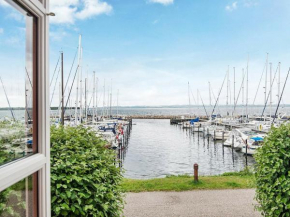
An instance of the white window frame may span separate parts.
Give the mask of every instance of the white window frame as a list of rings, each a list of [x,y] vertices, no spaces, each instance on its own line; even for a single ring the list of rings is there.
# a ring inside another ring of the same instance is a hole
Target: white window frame
[[[38,133],[38,153],[32,156],[9,163],[0,167],[0,191],[4,190],[8,187],[31,175],[36,172],[38,172],[38,216],[49,217],[51,216],[50,181],[50,125],[49,116],[50,112],[49,105],[49,19],[47,15],[49,12],[49,0],[44,0],[42,4],[39,0],[14,0],[29,10],[37,19],[38,26],[37,27],[37,33],[38,37],[37,42],[38,77]]]

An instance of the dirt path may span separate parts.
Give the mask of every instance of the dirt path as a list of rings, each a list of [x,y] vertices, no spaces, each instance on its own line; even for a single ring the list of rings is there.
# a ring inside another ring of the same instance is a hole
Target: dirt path
[[[255,189],[244,189],[242,190],[207,190],[197,191],[175,192],[155,192],[133,193],[128,193],[126,199],[127,204],[125,206],[125,217],[206,217],[258,217],[262,216],[258,212],[254,211],[254,199]]]

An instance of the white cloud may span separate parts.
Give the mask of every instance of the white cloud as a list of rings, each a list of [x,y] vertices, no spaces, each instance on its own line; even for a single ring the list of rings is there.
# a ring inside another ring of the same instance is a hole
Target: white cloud
[[[9,4],[4,0],[0,0],[0,7],[9,7]]]
[[[237,9],[237,3],[239,2],[234,2],[231,4],[226,6],[225,8],[226,10],[231,12]]]
[[[244,2],[243,2],[245,7],[249,7],[256,6],[258,5],[258,1],[256,0],[244,0]]]
[[[2,28],[0,28],[0,34],[3,34],[4,33],[4,29]]]
[[[62,24],[72,24],[78,19],[82,20],[86,19],[102,14],[108,14],[113,10],[112,6],[107,3],[100,0],[51,0],[51,6],[50,10],[56,14],[56,16],[51,18],[51,22],[53,23]]]
[[[76,13],[76,17],[79,19],[84,19],[101,14],[109,14],[112,10],[112,6],[105,2],[101,2],[97,0],[84,0],[84,6],[83,10],[80,11]]]
[[[174,0],[149,0],[149,2],[154,3],[159,3],[165,5],[169,5],[174,3]]]

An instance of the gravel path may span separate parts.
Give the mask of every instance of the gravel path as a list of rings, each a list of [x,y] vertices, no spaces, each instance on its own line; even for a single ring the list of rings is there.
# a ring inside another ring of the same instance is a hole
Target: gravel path
[[[197,191],[175,192],[155,192],[133,193],[128,193],[126,199],[125,211],[124,212],[125,217],[245,217],[258,217],[262,216],[258,212],[254,211],[254,201],[255,189],[243,189],[241,190],[207,190]]]

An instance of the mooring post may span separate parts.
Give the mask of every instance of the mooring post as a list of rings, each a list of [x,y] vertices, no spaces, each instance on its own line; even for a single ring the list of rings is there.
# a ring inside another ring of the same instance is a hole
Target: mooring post
[[[198,182],[198,165],[196,162],[194,165],[194,182]]]
[[[232,151],[234,147],[234,135],[232,135]]]
[[[119,148],[118,153],[119,151],[118,155],[119,165],[120,168],[121,166],[121,144],[119,141]]]
[[[214,141],[216,138],[216,131],[214,129]]]

